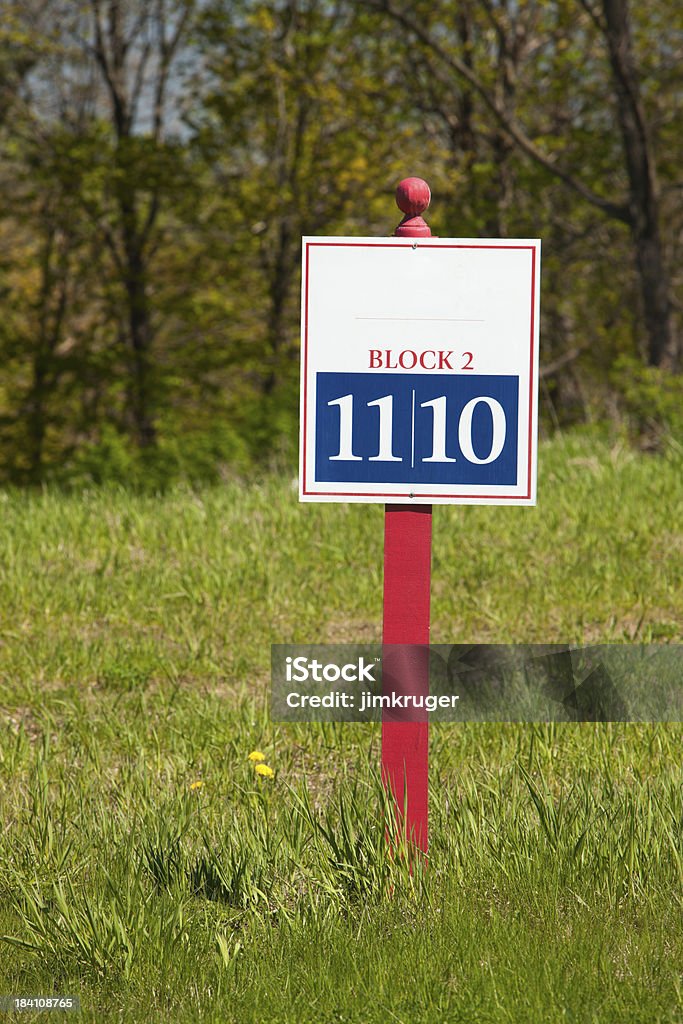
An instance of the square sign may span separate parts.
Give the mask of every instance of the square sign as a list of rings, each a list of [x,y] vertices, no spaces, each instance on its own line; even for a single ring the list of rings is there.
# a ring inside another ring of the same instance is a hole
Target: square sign
[[[540,240],[515,240],[307,237],[303,238],[300,461],[300,501],[319,501],[535,505],[536,481]]]

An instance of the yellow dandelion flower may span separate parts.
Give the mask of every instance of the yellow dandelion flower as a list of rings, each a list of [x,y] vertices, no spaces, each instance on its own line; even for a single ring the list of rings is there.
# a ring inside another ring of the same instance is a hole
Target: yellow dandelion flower
[[[200,789],[203,785],[203,783],[201,780],[197,780],[190,785],[190,790],[196,790]]]
[[[270,778],[274,777],[274,772],[272,768],[265,764],[260,763],[256,765],[255,770],[258,775],[265,778]]]
[[[262,762],[266,760],[265,755],[261,751],[257,750],[253,750],[248,756],[248,760],[255,762]]]

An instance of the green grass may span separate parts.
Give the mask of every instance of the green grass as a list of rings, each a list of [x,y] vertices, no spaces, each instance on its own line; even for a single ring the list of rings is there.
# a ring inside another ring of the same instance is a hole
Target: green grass
[[[270,642],[375,641],[381,637],[382,508],[371,506],[299,506],[289,481],[274,477],[253,484],[146,497],[115,490],[0,494],[0,714],[0,933],[13,940],[0,942],[0,994],[80,994],[85,1021],[392,1022],[647,1024],[683,1021],[681,725],[439,725],[431,729],[431,846],[428,870],[409,873],[401,855],[387,856],[377,727],[358,725],[276,725],[267,713]],[[562,438],[542,448],[538,509],[435,508],[432,636],[436,642],[683,641],[682,463],[680,457],[650,458],[584,440]],[[260,780],[247,754],[262,749],[276,778]]]

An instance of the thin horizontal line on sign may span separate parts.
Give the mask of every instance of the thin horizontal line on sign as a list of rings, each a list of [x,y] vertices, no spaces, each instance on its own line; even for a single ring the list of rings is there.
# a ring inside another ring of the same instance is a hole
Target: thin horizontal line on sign
[[[421,322],[425,321],[438,322],[459,322],[482,323],[486,321],[482,319],[469,318],[425,317],[402,317],[380,316],[356,316],[356,320],[398,321],[410,321]]]

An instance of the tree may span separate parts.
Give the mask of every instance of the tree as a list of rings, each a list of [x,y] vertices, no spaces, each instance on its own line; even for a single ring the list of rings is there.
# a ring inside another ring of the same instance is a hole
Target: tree
[[[636,264],[640,280],[645,324],[648,337],[648,362],[654,366],[674,367],[680,356],[680,346],[673,333],[669,275],[661,236],[659,192],[651,136],[640,89],[639,75],[634,54],[627,0],[602,0],[602,17],[586,2],[584,6],[604,37],[607,47],[614,85],[616,104],[628,179],[628,221],[634,243]]]
[[[674,31],[682,16],[661,0],[630,10],[619,0],[312,0],[8,0],[0,36],[0,420],[4,477],[24,482],[54,478],[151,480],[154,487],[177,472],[210,477],[295,444],[297,410],[300,243],[301,234],[388,234],[394,226],[393,189],[407,173],[429,178],[435,198],[428,218],[435,235],[537,235],[544,237],[542,386],[546,409],[563,424],[604,412],[617,393],[646,425],[654,396],[673,383],[662,422],[672,423],[676,378],[663,368],[676,364],[683,211],[681,203],[680,46]],[[634,365],[634,351],[652,366]]]
[[[581,106],[581,96],[567,96],[564,130],[566,153],[559,152],[554,140],[549,145],[535,137],[538,119],[529,101],[511,103],[515,90],[498,89],[485,70],[476,68],[465,42],[452,25],[447,6],[438,6],[426,19],[420,9],[395,0],[369,0],[370,4],[404,32],[413,45],[418,46],[436,81],[452,95],[459,95],[463,83],[480,102],[490,118],[521,153],[603,215],[626,225],[630,232],[647,336],[647,359],[651,365],[675,368],[680,358],[680,343],[674,328],[665,247],[662,241],[656,174],[650,130],[640,92],[639,75],[632,41],[627,0],[602,0],[602,12],[582,0],[583,17],[576,18],[576,9],[561,0],[551,8],[532,2],[513,5],[506,0],[472,0],[467,9],[476,9],[489,23],[492,35],[497,41],[498,83],[505,85],[519,41],[519,30],[535,24],[534,55],[525,78],[529,96],[534,96],[543,115],[548,113],[548,71],[568,66],[555,58],[578,36],[588,51],[584,53],[584,94],[600,95],[602,106],[593,110],[593,121],[603,127],[603,146],[613,152],[613,140],[609,138],[611,110],[616,109],[622,144],[620,164],[612,166],[608,181],[592,180],[571,161],[572,133],[585,131],[585,125],[576,121],[576,105]],[[611,77],[611,89],[607,94],[595,83],[602,73],[594,51],[600,46]],[[565,26],[560,39],[549,32],[546,18],[550,15]],[[627,193],[620,197],[614,184],[626,172]],[[539,95],[538,81],[546,88],[545,95]],[[535,89],[529,71],[536,75]],[[561,46],[553,55],[553,44]]]
[[[156,228],[164,193],[164,177],[171,165],[163,158],[167,118],[166,103],[171,69],[186,30],[194,5],[193,0],[156,0],[154,4],[121,0],[88,0],[92,22],[90,38],[85,44],[102,76],[110,106],[114,167],[113,186],[115,214],[110,221],[98,215],[99,225],[125,292],[127,312],[126,332],[131,354],[130,401],[135,438],[141,448],[154,444],[156,438],[151,377],[151,363],[154,334],[150,296],[150,263],[153,257]]]
[[[53,3],[43,25],[48,44],[26,80],[22,107],[4,136],[2,170],[7,179],[4,228],[14,238],[16,268],[25,254],[25,279],[15,272],[8,298],[16,312],[5,320],[4,345],[13,352],[14,387],[7,392],[18,460],[13,474],[39,480],[55,461],[64,461],[108,431],[129,435],[140,450],[156,448],[158,419],[170,404],[165,388],[178,378],[163,350],[168,341],[166,325],[179,329],[175,314],[191,276],[175,255],[179,219],[188,211],[194,189],[184,144],[178,137],[179,78],[173,67],[188,31],[193,2],[162,0],[150,5],[131,0],[88,0],[88,4]],[[45,461],[46,432],[54,437],[57,415],[61,422],[61,445],[52,445]],[[36,291],[34,273],[43,283]]]
[[[21,88],[23,82],[40,60],[48,45],[44,32],[53,0],[25,0],[18,2],[3,0],[2,7],[2,21],[0,25],[0,125],[5,122]]]
[[[385,209],[374,226],[373,217],[417,151],[410,141],[412,114],[403,124],[400,116],[410,108],[401,102],[399,86],[378,72],[392,61],[389,42],[369,33],[367,18],[346,4],[323,0],[251,0],[236,3],[219,0],[206,5],[199,28],[204,65],[198,88],[201,99],[193,126],[197,142],[214,172],[218,195],[213,223],[224,267],[234,268],[244,299],[240,337],[229,344],[235,358],[235,371],[251,378],[259,404],[252,426],[258,450],[272,443],[272,431],[281,432],[283,413],[292,431],[296,407],[301,236],[307,234],[389,232]],[[429,154],[423,151],[421,158],[428,166]]]

